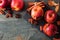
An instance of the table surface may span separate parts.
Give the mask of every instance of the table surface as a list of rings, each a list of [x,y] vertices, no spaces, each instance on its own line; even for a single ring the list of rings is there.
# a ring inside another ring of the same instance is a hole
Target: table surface
[[[30,24],[27,20],[29,18],[28,14],[25,14],[28,12],[24,11],[27,10],[25,9],[22,11],[18,12],[13,11],[13,13],[20,13],[22,16],[22,18],[17,19],[13,17],[14,18],[5,18],[5,16],[4,15],[0,15],[0,40],[50,40],[52,39],[48,37],[43,33],[38,30],[38,28],[35,28],[37,26],[38,27],[38,25],[34,25]],[[35,0],[24,0],[25,3],[25,8],[28,8],[26,6],[27,6],[27,2],[30,1],[37,1]],[[28,17],[27,18],[27,16],[28,16]]]

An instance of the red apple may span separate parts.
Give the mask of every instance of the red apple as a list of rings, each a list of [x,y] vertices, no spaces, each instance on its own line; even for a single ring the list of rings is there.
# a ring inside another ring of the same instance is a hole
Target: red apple
[[[36,20],[40,19],[43,15],[44,11],[43,10],[40,6],[34,6],[36,7],[32,8],[31,13],[31,17],[35,20]]]
[[[11,5],[12,10],[18,11],[22,9],[24,4],[23,1],[24,0],[12,0]]]
[[[8,0],[8,5],[9,7],[11,5],[11,1],[13,0]]]
[[[7,4],[8,0],[0,0],[0,8],[2,8],[6,7],[8,3]]]
[[[43,28],[43,32],[50,37],[55,35],[57,32],[57,26],[56,26],[53,24],[45,24]]]
[[[48,10],[47,12],[46,10],[45,17],[46,22],[51,23],[52,23],[56,20],[57,16],[57,15],[54,10]]]

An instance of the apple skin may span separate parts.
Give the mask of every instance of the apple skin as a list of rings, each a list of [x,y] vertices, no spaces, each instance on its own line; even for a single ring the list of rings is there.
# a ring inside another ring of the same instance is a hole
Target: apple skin
[[[7,4],[8,0],[0,0],[0,8],[5,8],[6,7],[8,3]]]
[[[32,8],[31,12],[31,16],[34,20],[38,20],[42,17],[44,12],[42,8],[43,7],[38,6],[34,6],[36,7]]]
[[[24,3],[23,0],[12,0],[11,5],[12,10],[19,11],[23,8]]]
[[[57,16],[57,15],[54,10],[48,10],[47,12],[46,10],[45,17],[46,22],[51,23],[52,23],[56,20]]]
[[[43,27],[43,31],[46,35],[50,37],[55,35],[57,32],[57,26],[56,26],[53,24],[45,24]]]
[[[6,6],[11,6],[11,1],[13,0],[8,0],[8,5]]]

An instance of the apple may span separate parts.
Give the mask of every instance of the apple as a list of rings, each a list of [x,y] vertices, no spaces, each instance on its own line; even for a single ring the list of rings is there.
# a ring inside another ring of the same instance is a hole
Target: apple
[[[0,0],[0,8],[5,8],[6,7],[8,3],[7,4],[8,0]]]
[[[42,17],[44,12],[42,8],[43,7],[38,6],[34,6],[36,7],[32,8],[31,12],[31,16],[34,20],[38,20]]]
[[[45,24],[43,27],[43,32],[50,37],[55,35],[57,32],[57,26],[56,26],[53,24]]]
[[[45,17],[46,22],[51,23],[52,23],[56,20],[57,16],[57,15],[54,10],[48,10],[47,12],[46,10]]]
[[[23,8],[24,3],[23,0],[12,0],[11,5],[12,10],[19,11]]]
[[[11,1],[13,0],[8,0],[8,5],[9,7],[11,5]]]

